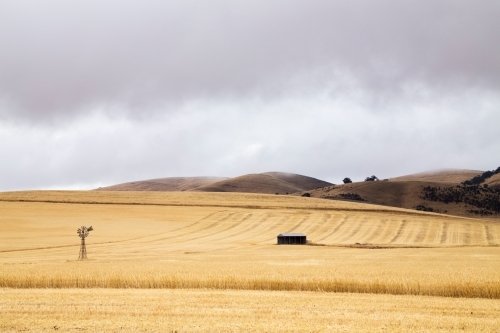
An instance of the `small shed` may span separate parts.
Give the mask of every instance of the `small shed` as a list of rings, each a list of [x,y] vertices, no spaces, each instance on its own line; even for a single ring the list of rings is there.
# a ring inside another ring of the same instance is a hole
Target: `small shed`
[[[305,235],[301,233],[282,233],[277,236],[277,243],[278,245],[287,244],[306,244],[307,240]]]

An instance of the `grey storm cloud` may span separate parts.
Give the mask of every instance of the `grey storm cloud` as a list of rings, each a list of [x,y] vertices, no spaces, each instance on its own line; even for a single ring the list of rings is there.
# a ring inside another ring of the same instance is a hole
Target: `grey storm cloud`
[[[500,5],[497,1],[330,1],[288,1],[128,1],[4,1],[0,6],[0,98],[3,102],[2,116],[24,116],[33,119],[75,114],[95,105],[121,105],[137,111],[158,109],[194,98],[240,97],[255,94],[265,98],[276,98],[293,89],[317,89],[327,84],[345,85],[345,75],[364,88],[383,94],[396,92],[406,85],[421,82],[430,86],[452,88],[471,85],[497,90],[500,83],[499,53]]]
[[[0,190],[39,188],[89,188],[137,179],[173,176],[237,176],[245,173],[272,171],[296,172],[338,183],[344,177],[361,178],[375,173],[381,178],[445,167],[489,169],[498,167],[500,108],[500,1],[437,0],[433,1],[360,0],[352,1],[62,1],[5,1],[0,2],[0,157]]]

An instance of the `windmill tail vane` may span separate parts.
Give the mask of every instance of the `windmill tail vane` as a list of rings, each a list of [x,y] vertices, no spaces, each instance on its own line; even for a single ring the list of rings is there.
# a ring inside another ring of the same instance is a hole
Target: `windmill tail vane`
[[[81,239],[81,243],[79,256],[78,260],[84,260],[88,259],[87,256],[86,246],[85,242],[85,238],[89,236],[89,232],[93,230],[93,226],[88,227],[82,226],[77,230],[77,233]]]

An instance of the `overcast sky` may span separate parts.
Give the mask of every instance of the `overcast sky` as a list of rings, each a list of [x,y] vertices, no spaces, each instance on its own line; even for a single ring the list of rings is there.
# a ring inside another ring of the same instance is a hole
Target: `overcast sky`
[[[346,175],[356,181],[374,174],[382,178],[444,168],[489,170],[500,166],[500,1],[466,1],[456,0],[276,1],[123,1],[17,1],[0,1],[0,191],[32,189],[87,189],[135,180],[181,176],[232,176],[270,171],[299,173],[339,184]]]

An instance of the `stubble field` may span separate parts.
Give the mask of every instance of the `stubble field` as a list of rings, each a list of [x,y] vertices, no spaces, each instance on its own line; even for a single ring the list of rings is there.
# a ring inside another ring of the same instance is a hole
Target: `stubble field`
[[[454,217],[378,206],[305,198],[265,195],[194,193],[18,192],[0,194],[0,298],[2,331],[51,330],[71,331],[79,329],[117,331],[308,331],[348,330],[353,331],[461,330],[493,332],[500,324],[500,226],[498,222]],[[276,235],[283,232],[304,232],[316,246],[276,246]],[[79,246],[76,230],[80,225],[94,226],[87,242],[89,261],[77,261]],[[92,314],[92,319],[81,322],[75,316],[79,311]]]

